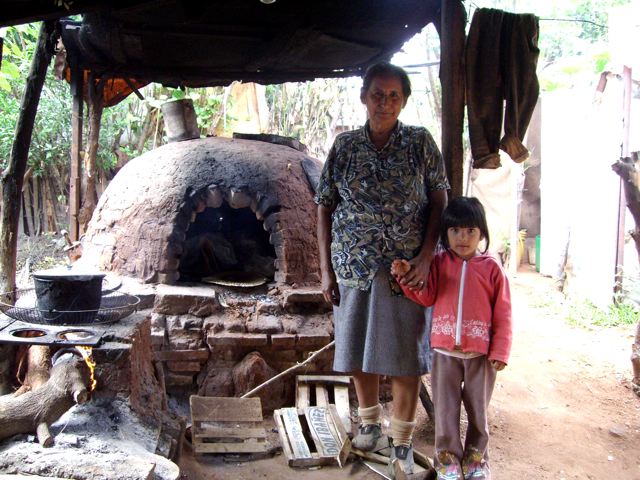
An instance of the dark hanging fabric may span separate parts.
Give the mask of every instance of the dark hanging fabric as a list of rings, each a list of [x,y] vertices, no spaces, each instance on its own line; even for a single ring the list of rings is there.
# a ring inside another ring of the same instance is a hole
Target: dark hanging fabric
[[[468,36],[465,55],[466,65],[466,93],[470,140],[473,159],[473,168],[498,168],[500,164],[499,149],[505,150],[515,162],[520,163],[529,158],[529,152],[522,142],[538,98],[539,86],[536,72],[539,50],[537,45],[539,29],[537,17],[531,14],[514,14],[495,9],[482,8],[475,11]],[[504,117],[504,136],[500,138],[503,128]]]

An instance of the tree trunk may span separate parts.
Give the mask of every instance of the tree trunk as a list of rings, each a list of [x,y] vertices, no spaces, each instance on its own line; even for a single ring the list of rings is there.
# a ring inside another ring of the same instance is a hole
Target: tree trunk
[[[635,228],[630,234],[634,241],[637,254],[640,259],[640,167],[639,156],[640,152],[633,152],[630,157],[624,157],[619,159],[612,167],[613,171],[618,174],[623,181],[624,194],[627,206],[634,220]],[[640,396],[640,320],[638,324],[634,343],[632,347],[631,361],[633,370],[633,378],[632,385],[636,394]]]
[[[4,439],[19,433],[36,433],[40,444],[44,447],[53,446],[53,438],[49,432],[49,426],[74,405],[86,402],[89,397],[88,389],[89,373],[85,363],[75,354],[69,358],[62,358],[53,366],[49,380],[40,387],[19,396],[7,395],[0,397],[0,439]]]
[[[17,241],[20,213],[22,187],[37,109],[48,66],[52,58],[54,41],[54,21],[47,21],[42,23],[37,44],[23,96],[14,140],[7,168],[3,173],[1,181],[2,185],[2,210],[0,222],[0,291],[14,290],[15,284]]]
[[[96,164],[102,113],[103,113],[104,104],[103,91],[104,83],[101,79],[96,85],[95,79],[90,78],[88,83],[89,97],[88,105],[89,125],[88,139],[84,159],[84,173],[83,183],[85,186],[84,195],[81,208],[78,217],[79,229],[81,234],[85,232],[94,210],[97,204],[97,192],[96,188],[97,172],[97,164]]]

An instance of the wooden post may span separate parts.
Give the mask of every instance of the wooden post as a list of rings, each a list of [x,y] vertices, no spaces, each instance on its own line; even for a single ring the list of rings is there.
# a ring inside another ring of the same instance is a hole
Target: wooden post
[[[616,305],[619,301],[619,295],[622,289],[623,278],[625,231],[625,225],[626,203],[624,186],[621,178],[619,186],[618,217],[617,242],[616,247],[615,266],[614,289],[614,296],[613,300]],[[624,65],[622,78],[623,82],[623,126],[621,150],[621,157],[625,158],[629,156],[630,120],[631,114],[632,78],[632,71],[630,67]]]
[[[22,97],[20,111],[13,144],[7,168],[2,175],[2,209],[0,225],[0,275],[1,291],[13,290],[15,286],[17,240],[19,225],[22,189],[28,156],[38,105],[48,66],[53,54],[53,46],[55,42],[54,21],[47,21],[42,23],[39,34],[38,41],[34,54],[25,88]]]
[[[463,62],[465,42],[465,34],[466,12],[462,3],[458,0],[441,0],[441,18],[435,24],[440,37],[441,46],[440,76],[442,96],[442,151],[451,187],[452,198],[463,194],[463,144],[462,140],[463,130],[464,104],[464,77]]]
[[[71,64],[71,89],[73,97],[72,118],[72,132],[71,155],[70,178],[69,211],[69,233],[72,241],[77,241],[80,235],[78,217],[80,208],[81,192],[82,141],[83,121],[83,94],[84,72],[75,59],[70,58]]]

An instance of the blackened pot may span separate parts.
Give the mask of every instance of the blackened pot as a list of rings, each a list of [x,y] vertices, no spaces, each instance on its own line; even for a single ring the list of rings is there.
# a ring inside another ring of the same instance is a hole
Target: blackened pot
[[[63,270],[48,270],[37,272],[33,274],[37,308],[40,310],[41,315],[52,323],[65,324],[64,312],[86,312],[86,315],[92,317],[85,320],[92,321],[100,308],[102,293],[102,285],[105,274],[99,273],[75,273]]]

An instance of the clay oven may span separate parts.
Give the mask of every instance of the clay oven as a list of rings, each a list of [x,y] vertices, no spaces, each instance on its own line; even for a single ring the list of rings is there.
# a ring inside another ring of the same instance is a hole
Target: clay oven
[[[162,387],[171,393],[195,393],[217,396],[240,396],[277,373],[295,365],[329,343],[333,336],[331,307],[324,302],[320,287],[316,235],[316,208],[313,197],[321,162],[290,146],[245,139],[212,137],[171,143],[132,160],[117,174],[101,197],[82,244],[83,253],[79,263],[123,276],[148,309],[138,312],[147,318],[150,353]],[[248,288],[220,285],[202,281],[210,275],[223,272],[258,273],[268,279],[264,285]],[[291,403],[294,395],[292,382],[278,382],[260,394],[265,411]],[[331,372],[331,350],[306,369],[313,374]]]
[[[312,181],[305,172],[320,172],[318,161],[291,147],[252,140],[211,137],[167,144],[128,163],[117,175],[101,197],[83,243],[83,261],[105,270],[140,279],[146,282],[174,284],[180,280],[198,280],[217,271],[256,271],[279,283],[306,285],[319,282]]]

